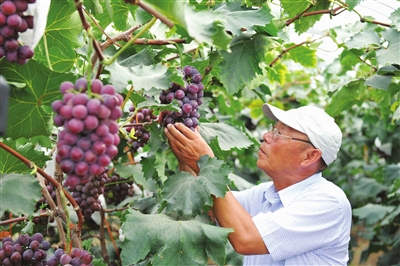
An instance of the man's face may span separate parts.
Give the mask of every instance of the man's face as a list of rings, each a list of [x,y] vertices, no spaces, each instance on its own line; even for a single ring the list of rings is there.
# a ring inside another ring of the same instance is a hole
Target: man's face
[[[280,176],[291,175],[296,172],[297,167],[299,166],[306,149],[313,146],[306,143],[277,135],[274,140],[271,130],[263,135],[264,142],[261,145],[258,153],[259,157],[256,165],[273,179]],[[279,121],[275,126],[278,130],[280,134],[304,140],[308,140],[308,138],[305,134],[292,129]]]

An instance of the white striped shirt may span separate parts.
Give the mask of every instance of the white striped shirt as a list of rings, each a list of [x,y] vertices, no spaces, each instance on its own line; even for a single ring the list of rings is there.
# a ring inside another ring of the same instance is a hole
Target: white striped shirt
[[[350,204],[344,192],[336,185],[322,177],[320,172],[277,193],[272,182],[267,182],[240,192],[232,192],[237,199],[253,218],[255,224],[270,254],[260,255],[250,255],[244,257],[244,265],[308,265],[347,265],[352,213]]]

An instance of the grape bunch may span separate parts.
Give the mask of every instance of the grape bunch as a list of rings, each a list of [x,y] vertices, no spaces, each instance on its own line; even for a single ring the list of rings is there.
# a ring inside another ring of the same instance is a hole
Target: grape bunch
[[[28,46],[23,46],[19,44],[18,40],[20,32],[24,32],[28,29],[33,29],[33,16],[24,16],[23,14],[28,8],[28,4],[37,2],[35,0],[2,0],[0,8],[0,58],[5,57],[8,62],[15,62],[22,65],[26,64],[29,59],[33,57],[33,50]]]
[[[95,211],[99,211],[101,207],[101,203],[98,197],[104,193],[104,185],[106,184],[107,176],[104,172],[102,175],[93,175],[90,177],[90,181],[84,184],[80,184],[73,186],[66,186],[71,195],[79,206],[85,218],[90,218]]]
[[[120,138],[118,134],[119,129],[116,120],[120,118],[122,114],[122,110],[120,106],[123,101],[123,97],[119,94],[115,92],[115,88],[111,84],[105,85],[99,80],[95,79],[91,81],[91,93],[87,94],[87,82],[85,78],[79,78],[74,85],[72,82],[66,81],[61,84],[60,89],[63,95],[63,100],[55,100],[52,104],[52,108],[57,114],[54,118],[54,124],[57,126],[64,126],[58,137],[56,161],[59,163],[62,171],[67,174],[66,186],[74,186],[79,184],[88,182],[93,175],[100,175],[104,173],[105,168],[117,154],[118,150],[117,146],[120,142]]]
[[[175,99],[176,99],[181,109],[180,111],[163,111],[164,118],[163,121],[164,126],[178,122],[182,122],[194,131],[194,128],[198,125],[200,116],[197,108],[202,104],[202,98],[204,94],[204,87],[202,83],[202,76],[196,68],[192,66],[185,66],[183,71],[185,86],[181,86],[173,82],[167,90],[163,90],[160,94],[160,102],[163,104],[171,103]]]
[[[47,266],[71,265],[74,266],[91,266],[93,258],[91,254],[87,251],[82,249],[76,248],[72,249],[70,254],[64,252],[64,250],[59,248],[55,251],[53,255],[50,256],[47,260]]]
[[[128,197],[133,197],[134,195],[133,181],[126,181],[126,179],[122,178],[116,173],[114,172],[112,176],[108,178],[104,187],[104,196],[107,204],[117,205],[120,203]]]
[[[20,234],[16,241],[9,237],[4,238],[2,241],[2,247],[0,247],[0,265],[8,266],[17,265],[35,266],[38,265],[46,265],[47,251],[50,247],[50,243],[44,239],[42,233],[36,233],[30,237],[28,234]]]
[[[148,129],[143,125],[136,125],[141,123],[151,122],[159,117],[154,115],[152,110],[148,108],[142,108],[137,110],[137,113],[133,117],[131,121],[134,125],[126,128],[127,132],[133,133],[129,135],[132,137],[128,142],[131,146],[134,153],[136,153],[139,148],[147,144],[150,137],[150,133]],[[132,116],[135,110],[135,107],[131,106],[129,110]]]

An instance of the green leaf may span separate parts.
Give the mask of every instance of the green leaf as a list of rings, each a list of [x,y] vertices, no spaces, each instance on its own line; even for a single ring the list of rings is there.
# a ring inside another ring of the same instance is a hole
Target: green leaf
[[[392,24],[396,30],[400,31],[400,9],[398,9],[396,10],[392,13],[391,14],[389,17],[389,18],[392,22]]]
[[[393,65],[387,65],[382,67],[378,69],[377,74],[382,75],[391,76],[395,76],[400,77],[400,68],[399,64],[397,68],[395,64],[391,64]]]
[[[317,61],[316,51],[315,49],[311,49],[305,46],[299,46],[294,49],[292,49],[288,52],[286,57],[306,67],[316,67]],[[290,44],[292,45],[286,45],[286,47],[289,47],[294,44]]]
[[[346,44],[349,50],[350,49],[361,49],[369,47],[372,44],[379,47],[381,46],[380,40],[380,36],[375,32],[371,31],[364,31],[356,34],[352,37],[350,39]]]
[[[23,66],[11,63],[3,60],[0,65],[0,72],[10,84],[18,83],[18,88],[12,88],[10,94],[7,135],[5,135],[15,139],[22,137],[28,138],[39,135],[44,135],[49,136],[52,128],[52,115],[44,110],[42,106],[50,106],[54,99],[61,98],[61,94],[59,90],[59,86],[63,81],[70,80],[74,82],[75,78],[72,74],[52,72],[41,64],[34,60],[29,60],[27,64]]]
[[[31,144],[33,143],[28,142],[23,145],[16,145],[16,143],[6,139],[2,141],[5,145],[16,151],[26,158],[27,158],[36,165],[42,168],[50,158],[45,155],[43,151],[39,151]],[[9,153],[3,149],[0,149],[0,173],[10,173],[15,172],[22,173],[26,173],[31,171],[26,164],[13,155]]]
[[[122,66],[116,62],[106,67],[106,68],[110,73],[110,82],[115,86],[117,91],[122,91],[129,84],[133,84],[135,90],[139,91],[143,89],[148,92],[154,88],[160,90],[167,89],[171,83],[171,79],[177,78],[178,73],[160,63],[159,64],[147,66],[143,65],[134,66],[129,68]]]
[[[143,260],[148,256],[152,256],[152,265],[156,266],[175,265],[179,265],[183,266],[190,265],[206,265],[209,257],[218,265],[224,265],[226,255],[225,248],[228,233],[232,232],[232,229],[222,228],[202,223],[196,220],[180,221],[175,221],[163,214],[150,215],[146,215],[134,210],[128,210],[123,224],[121,229],[125,238],[121,245],[122,250],[121,254],[122,264],[127,265],[135,264]]]
[[[228,2],[223,4],[213,11],[223,14],[227,22],[224,23],[225,28],[231,32],[236,35],[241,35],[243,29],[249,32],[253,30],[256,25],[264,26],[271,23],[273,17],[270,13],[270,10],[266,6],[262,6],[262,8],[254,10],[247,10],[242,7],[240,2]]]
[[[162,197],[166,202],[166,214],[177,213],[182,216],[189,217],[197,215],[201,213],[205,206],[211,207],[213,203],[211,195],[214,195],[218,197],[224,197],[227,190],[227,186],[230,182],[228,174],[232,171],[224,165],[224,162],[215,158],[211,158],[207,156],[202,156],[198,162],[200,172],[198,176],[194,176],[186,172],[180,172],[169,177],[165,182]]]
[[[34,214],[36,204],[39,200],[41,196],[41,187],[37,179],[35,179],[32,175],[12,174],[0,174],[0,217],[4,214],[5,211],[9,211],[15,215],[30,215]]]
[[[220,75],[221,81],[229,94],[234,94],[250,83],[255,78],[257,74],[263,74],[259,64],[265,61],[265,55],[267,51],[269,41],[267,37],[259,34],[256,35],[235,37],[231,44],[231,52],[220,51],[221,56],[223,57],[223,61],[219,65],[221,70]]]
[[[371,86],[372,88],[385,90],[386,91],[391,83],[392,81],[392,77],[390,76],[385,76],[377,74],[367,78],[364,83],[365,86]]]
[[[156,173],[157,173],[163,183],[167,178],[165,175],[165,170],[167,159],[166,153],[169,147],[165,141],[161,136],[162,132],[157,123],[153,122],[150,126],[150,138],[148,144],[150,148],[146,156],[147,157],[142,158],[141,162],[143,169],[145,179],[150,179],[154,177]]]
[[[384,178],[386,182],[386,183],[391,184],[395,181],[399,179],[400,175],[400,167],[399,165],[391,164],[389,165],[387,165],[384,169]]]
[[[142,167],[140,164],[132,165],[124,165],[118,164],[114,167],[116,168],[117,172],[120,176],[128,179],[133,178],[135,181],[135,183],[141,186],[145,189],[149,191],[155,191],[156,189],[156,185],[154,180],[152,179],[145,179],[143,174]]]
[[[83,43],[79,41],[79,37],[83,30],[82,22],[81,21],[74,5],[69,5],[67,0],[58,0],[56,1],[51,1],[50,9],[48,14],[46,30],[43,37],[35,49],[35,54],[34,58],[56,71],[63,72],[68,72],[73,67],[76,62],[76,53],[75,48],[81,47]],[[49,57],[50,66],[48,65],[48,61],[46,55],[50,56]]]
[[[379,193],[383,191],[388,190],[388,187],[381,184],[376,181],[375,179],[371,178],[359,177],[355,182],[353,190],[352,196],[356,196],[360,201],[363,200],[370,198],[375,198]]]
[[[162,1],[158,0],[147,0],[146,2],[153,4],[153,6],[173,22],[186,30],[190,36],[200,43],[204,43],[217,46],[222,49],[227,49],[231,39],[223,27],[224,19],[220,14],[212,12],[208,10],[197,11],[185,1],[165,0]]]
[[[353,10],[355,6],[356,6],[362,1],[360,0],[346,0],[345,2],[348,6],[349,10]]]
[[[378,63],[383,66],[387,64],[399,64],[400,60],[400,32],[393,29],[389,29],[381,33],[385,40],[389,43],[386,49],[383,48],[377,51],[376,54]]]
[[[302,13],[311,5],[312,7],[306,11],[310,12],[328,9],[331,1],[327,0],[309,1],[297,1],[294,5],[294,2],[290,0],[281,0],[282,8],[288,13],[290,18],[293,18]],[[319,21],[322,15],[313,15],[311,16],[301,17],[294,22],[295,26],[295,31],[299,34],[306,32],[309,29],[318,21]],[[316,2],[316,4],[311,4],[311,2]]]
[[[383,219],[388,213],[393,211],[396,208],[393,206],[384,206],[384,205],[368,203],[364,206],[359,208],[353,209],[353,215],[356,216],[361,219],[365,219],[367,225],[372,225]]]
[[[236,148],[238,149],[247,148],[254,143],[241,131],[230,125],[222,123],[206,123],[202,122],[200,125],[200,132],[203,138],[209,143],[216,137],[218,138],[218,142],[221,149],[227,151]]]
[[[127,30],[128,26],[128,21],[127,23],[129,13],[128,4],[126,3],[122,0],[113,0],[111,1],[112,11],[112,18],[116,29],[122,31]]]
[[[364,79],[357,79],[359,80],[354,80],[345,85],[338,91],[333,95],[332,100],[326,110],[327,113],[334,117],[339,115],[342,111],[347,109],[351,109],[353,105],[361,105],[364,101],[364,92],[365,94]]]

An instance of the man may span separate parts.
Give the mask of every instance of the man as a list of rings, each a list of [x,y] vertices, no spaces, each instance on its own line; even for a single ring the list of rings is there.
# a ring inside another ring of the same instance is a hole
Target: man
[[[236,252],[244,255],[244,265],[347,265],[351,223],[351,206],[343,191],[338,187],[322,177],[321,172],[336,159],[342,140],[342,134],[334,119],[319,108],[307,106],[285,111],[265,103],[262,110],[267,117],[277,122],[272,131],[266,132],[263,136],[263,141],[258,152],[257,166],[273,180],[240,192],[227,192],[224,198],[213,197],[212,214],[220,226],[235,229],[228,237]],[[178,160],[180,170],[198,174],[200,170],[197,164],[199,157],[205,155],[214,156],[213,152],[197,130],[193,132],[182,124],[177,124],[164,128],[171,147]]]

